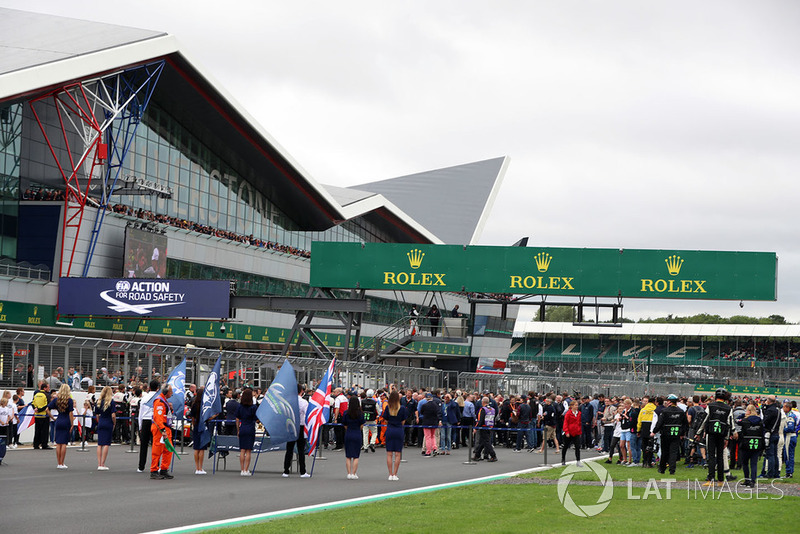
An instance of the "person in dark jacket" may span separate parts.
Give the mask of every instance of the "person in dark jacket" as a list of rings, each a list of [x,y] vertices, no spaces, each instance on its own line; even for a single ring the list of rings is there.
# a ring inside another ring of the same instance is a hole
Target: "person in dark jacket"
[[[437,427],[441,426],[441,410],[438,403],[434,401],[432,396],[429,392],[426,396],[426,401],[419,409],[420,425],[424,427],[425,449],[424,456],[429,457],[438,454],[436,444],[435,435]]]
[[[488,462],[493,462],[497,461],[497,457],[491,442],[491,429],[494,423],[495,415],[495,411],[490,405],[488,397],[483,397],[481,402],[482,406],[477,414],[476,428],[477,436],[477,445],[474,452],[473,461],[481,461],[481,454],[489,455]]]
[[[437,305],[433,304],[426,316],[428,320],[430,326],[431,336],[436,337],[438,332],[441,315],[440,311],[438,309]]]
[[[744,477],[743,485],[749,487],[755,487],[755,483],[758,461],[765,444],[765,426],[763,420],[757,415],[758,411],[755,405],[751,404],[745,408],[745,415],[738,424],[741,426],[741,433],[739,437],[740,447],[740,452]]]
[[[589,449],[593,447],[592,439],[592,435],[595,418],[595,412],[594,408],[591,404],[588,396],[583,396],[583,402],[580,406],[583,442],[582,447]]]
[[[658,418],[657,422],[650,435],[653,437],[659,432],[661,436],[661,455],[659,465],[658,472],[664,474],[668,465],[670,474],[675,474],[680,444],[688,429],[688,421],[685,412],[677,406],[678,397],[672,394],[667,397],[668,406],[664,408]]]

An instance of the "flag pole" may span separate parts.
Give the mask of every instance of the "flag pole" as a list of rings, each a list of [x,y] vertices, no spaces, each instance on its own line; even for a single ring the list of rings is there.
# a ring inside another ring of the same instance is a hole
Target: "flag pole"
[[[317,455],[319,451],[319,447],[322,435],[321,430],[323,429],[321,428],[320,427],[320,432],[318,432],[317,439],[317,444],[316,444],[314,456],[312,462],[312,466],[310,472],[310,476],[313,477],[314,468]]]
[[[259,451],[257,452],[256,459],[253,465],[253,471],[251,471],[255,474],[258,461],[258,460],[263,449],[263,445],[264,439],[266,436],[266,430],[262,435],[262,436],[259,447]]]

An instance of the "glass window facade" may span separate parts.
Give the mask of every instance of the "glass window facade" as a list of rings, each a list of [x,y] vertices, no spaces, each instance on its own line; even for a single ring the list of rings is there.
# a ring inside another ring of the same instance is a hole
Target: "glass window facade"
[[[21,145],[22,121],[22,104],[14,104],[6,106],[0,106],[0,257],[16,259],[17,229],[19,202],[20,157]]]
[[[348,221],[322,232],[301,232],[295,223],[250,183],[230,164],[201,143],[198,138],[180,124],[166,111],[151,102],[144,120],[138,127],[127,158],[123,165],[123,174],[141,177],[171,187],[173,191],[173,199],[163,199],[147,196],[124,196],[122,202],[134,208],[183,219],[227,231],[305,250],[310,250],[312,241],[383,242],[390,240],[389,236],[374,225],[362,220]]]

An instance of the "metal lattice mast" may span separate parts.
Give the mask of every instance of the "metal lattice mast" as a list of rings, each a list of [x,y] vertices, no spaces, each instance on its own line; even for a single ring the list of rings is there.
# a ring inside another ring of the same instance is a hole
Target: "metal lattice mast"
[[[150,98],[164,64],[163,60],[151,64],[119,72],[99,78],[68,84],[30,101],[31,109],[65,184],[65,204],[63,222],[60,276],[70,276],[86,204],[91,203],[100,207],[93,229],[89,250],[83,271],[84,276],[87,271],[108,202],[137,125]],[[58,120],[58,131],[43,121],[40,114],[50,104],[54,107]],[[102,179],[102,193],[99,201],[89,198],[93,180]],[[129,126],[119,129],[124,135],[114,135],[112,126],[117,119]],[[109,144],[103,137],[105,133],[112,142],[112,162],[109,158]],[[102,172],[103,165],[107,163],[106,172]],[[67,250],[70,258],[65,261]]]

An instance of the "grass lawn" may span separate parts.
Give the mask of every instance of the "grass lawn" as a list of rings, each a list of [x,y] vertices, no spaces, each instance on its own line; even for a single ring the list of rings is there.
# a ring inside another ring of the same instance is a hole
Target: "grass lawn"
[[[629,489],[625,486],[614,488],[614,497],[604,511],[592,518],[577,517],[567,512],[558,500],[556,485],[518,484],[478,484],[402,497],[360,505],[307,514],[250,525],[215,531],[246,534],[339,532],[343,533],[475,531],[498,533],[535,532],[610,532],[633,529],[643,532],[761,531],[767,528],[770,533],[797,532],[796,516],[785,512],[800,508],[800,497],[785,496],[779,500],[763,493],[760,500],[735,498],[728,493],[716,494],[714,498],[673,488],[671,498],[667,501],[665,485],[660,485],[661,501],[652,493],[644,499],[645,488],[634,488],[630,491],[638,500],[628,500]],[[602,464],[614,480],[662,478],[654,469],[627,468]],[[601,487],[569,485],[569,494],[577,505],[595,504],[601,493]],[[698,469],[684,469],[675,473],[678,480],[706,478]],[[557,479],[562,469],[558,468],[528,476]],[[598,480],[591,475],[578,473],[573,479]]]

